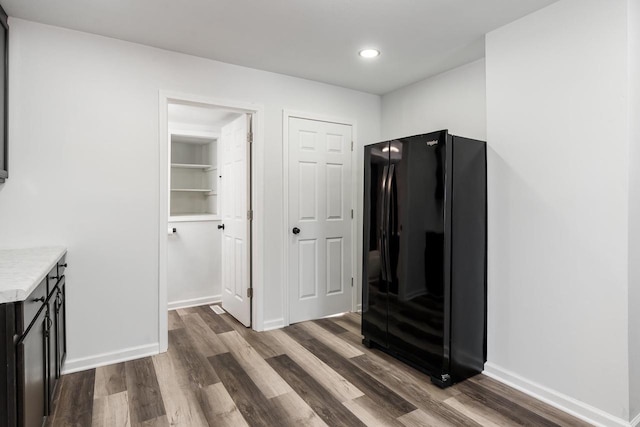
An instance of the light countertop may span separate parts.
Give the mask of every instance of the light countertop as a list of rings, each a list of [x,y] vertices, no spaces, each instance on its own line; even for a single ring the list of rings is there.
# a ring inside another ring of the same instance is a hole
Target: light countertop
[[[66,252],[66,248],[62,247],[38,247],[40,248],[17,249],[4,249],[0,250],[0,303],[7,303],[21,301],[25,300],[41,282]]]

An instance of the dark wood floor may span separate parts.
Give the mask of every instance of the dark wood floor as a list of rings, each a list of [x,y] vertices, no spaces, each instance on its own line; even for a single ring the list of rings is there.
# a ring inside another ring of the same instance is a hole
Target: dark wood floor
[[[378,351],[365,348],[361,343],[359,316],[354,314],[298,324],[280,330],[258,333],[244,328],[227,314],[217,315],[207,306],[169,312],[169,352],[159,355],[63,376],[49,425],[58,426],[317,426],[513,426],[577,426],[586,424],[558,410],[481,375],[444,390],[434,387],[427,376]]]

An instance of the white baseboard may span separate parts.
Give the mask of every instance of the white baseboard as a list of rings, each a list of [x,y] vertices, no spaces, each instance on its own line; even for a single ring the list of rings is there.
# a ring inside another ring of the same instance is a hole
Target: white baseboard
[[[557,391],[536,383],[506,369],[500,367],[487,361],[483,374],[548,404],[554,407],[596,426],[617,427],[629,427],[635,425],[622,419]],[[640,421],[640,415],[636,421]]]
[[[63,374],[68,374],[107,365],[136,359],[154,355],[159,353],[159,343],[145,345],[107,353],[82,358],[70,359],[66,361],[62,371]]]
[[[284,322],[284,318],[280,318],[278,319],[271,320],[267,321],[264,321],[263,326],[263,330],[265,331],[283,328],[285,326]]]
[[[630,426],[632,427],[636,427],[640,426],[640,414],[639,414],[630,422]]]
[[[357,304],[356,307],[356,311],[354,312],[361,313],[362,311],[362,306],[361,304]]]
[[[209,296],[191,299],[175,301],[168,303],[168,310],[173,310],[191,307],[210,304],[220,303],[222,300],[221,295],[212,295],[214,296]]]

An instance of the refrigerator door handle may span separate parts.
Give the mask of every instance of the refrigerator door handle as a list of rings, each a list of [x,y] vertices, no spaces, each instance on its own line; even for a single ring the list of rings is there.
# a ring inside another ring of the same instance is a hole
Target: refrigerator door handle
[[[391,206],[392,200],[391,196],[392,188],[395,172],[395,165],[392,164],[387,175],[387,179],[385,193],[386,191],[385,198],[386,212],[384,217],[386,222],[384,227],[386,236],[384,248],[386,252],[384,257],[385,269],[388,283],[392,282],[393,278],[391,277],[390,244],[392,233],[390,229],[391,221]]]
[[[388,166],[384,166],[382,176],[380,192],[381,201],[380,206],[381,208],[379,220],[380,225],[379,234],[380,262],[382,279],[387,281],[386,260],[386,220],[385,221],[387,209],[386,204],[386,190],[389,170]]]

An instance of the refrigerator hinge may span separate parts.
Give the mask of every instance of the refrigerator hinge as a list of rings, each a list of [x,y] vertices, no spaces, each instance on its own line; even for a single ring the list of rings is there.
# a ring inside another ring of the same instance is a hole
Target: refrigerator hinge
[[[253,212],[254,211],[251,210],[247,211],[247,219],[250,221],[254,220],[253,219]]]
[[[355,286],[354,285],[354,279],[352,276],[351,281],[351,287]]]
[[[247,298],[252,298],[253,296],[253,288],[247,288]]]

